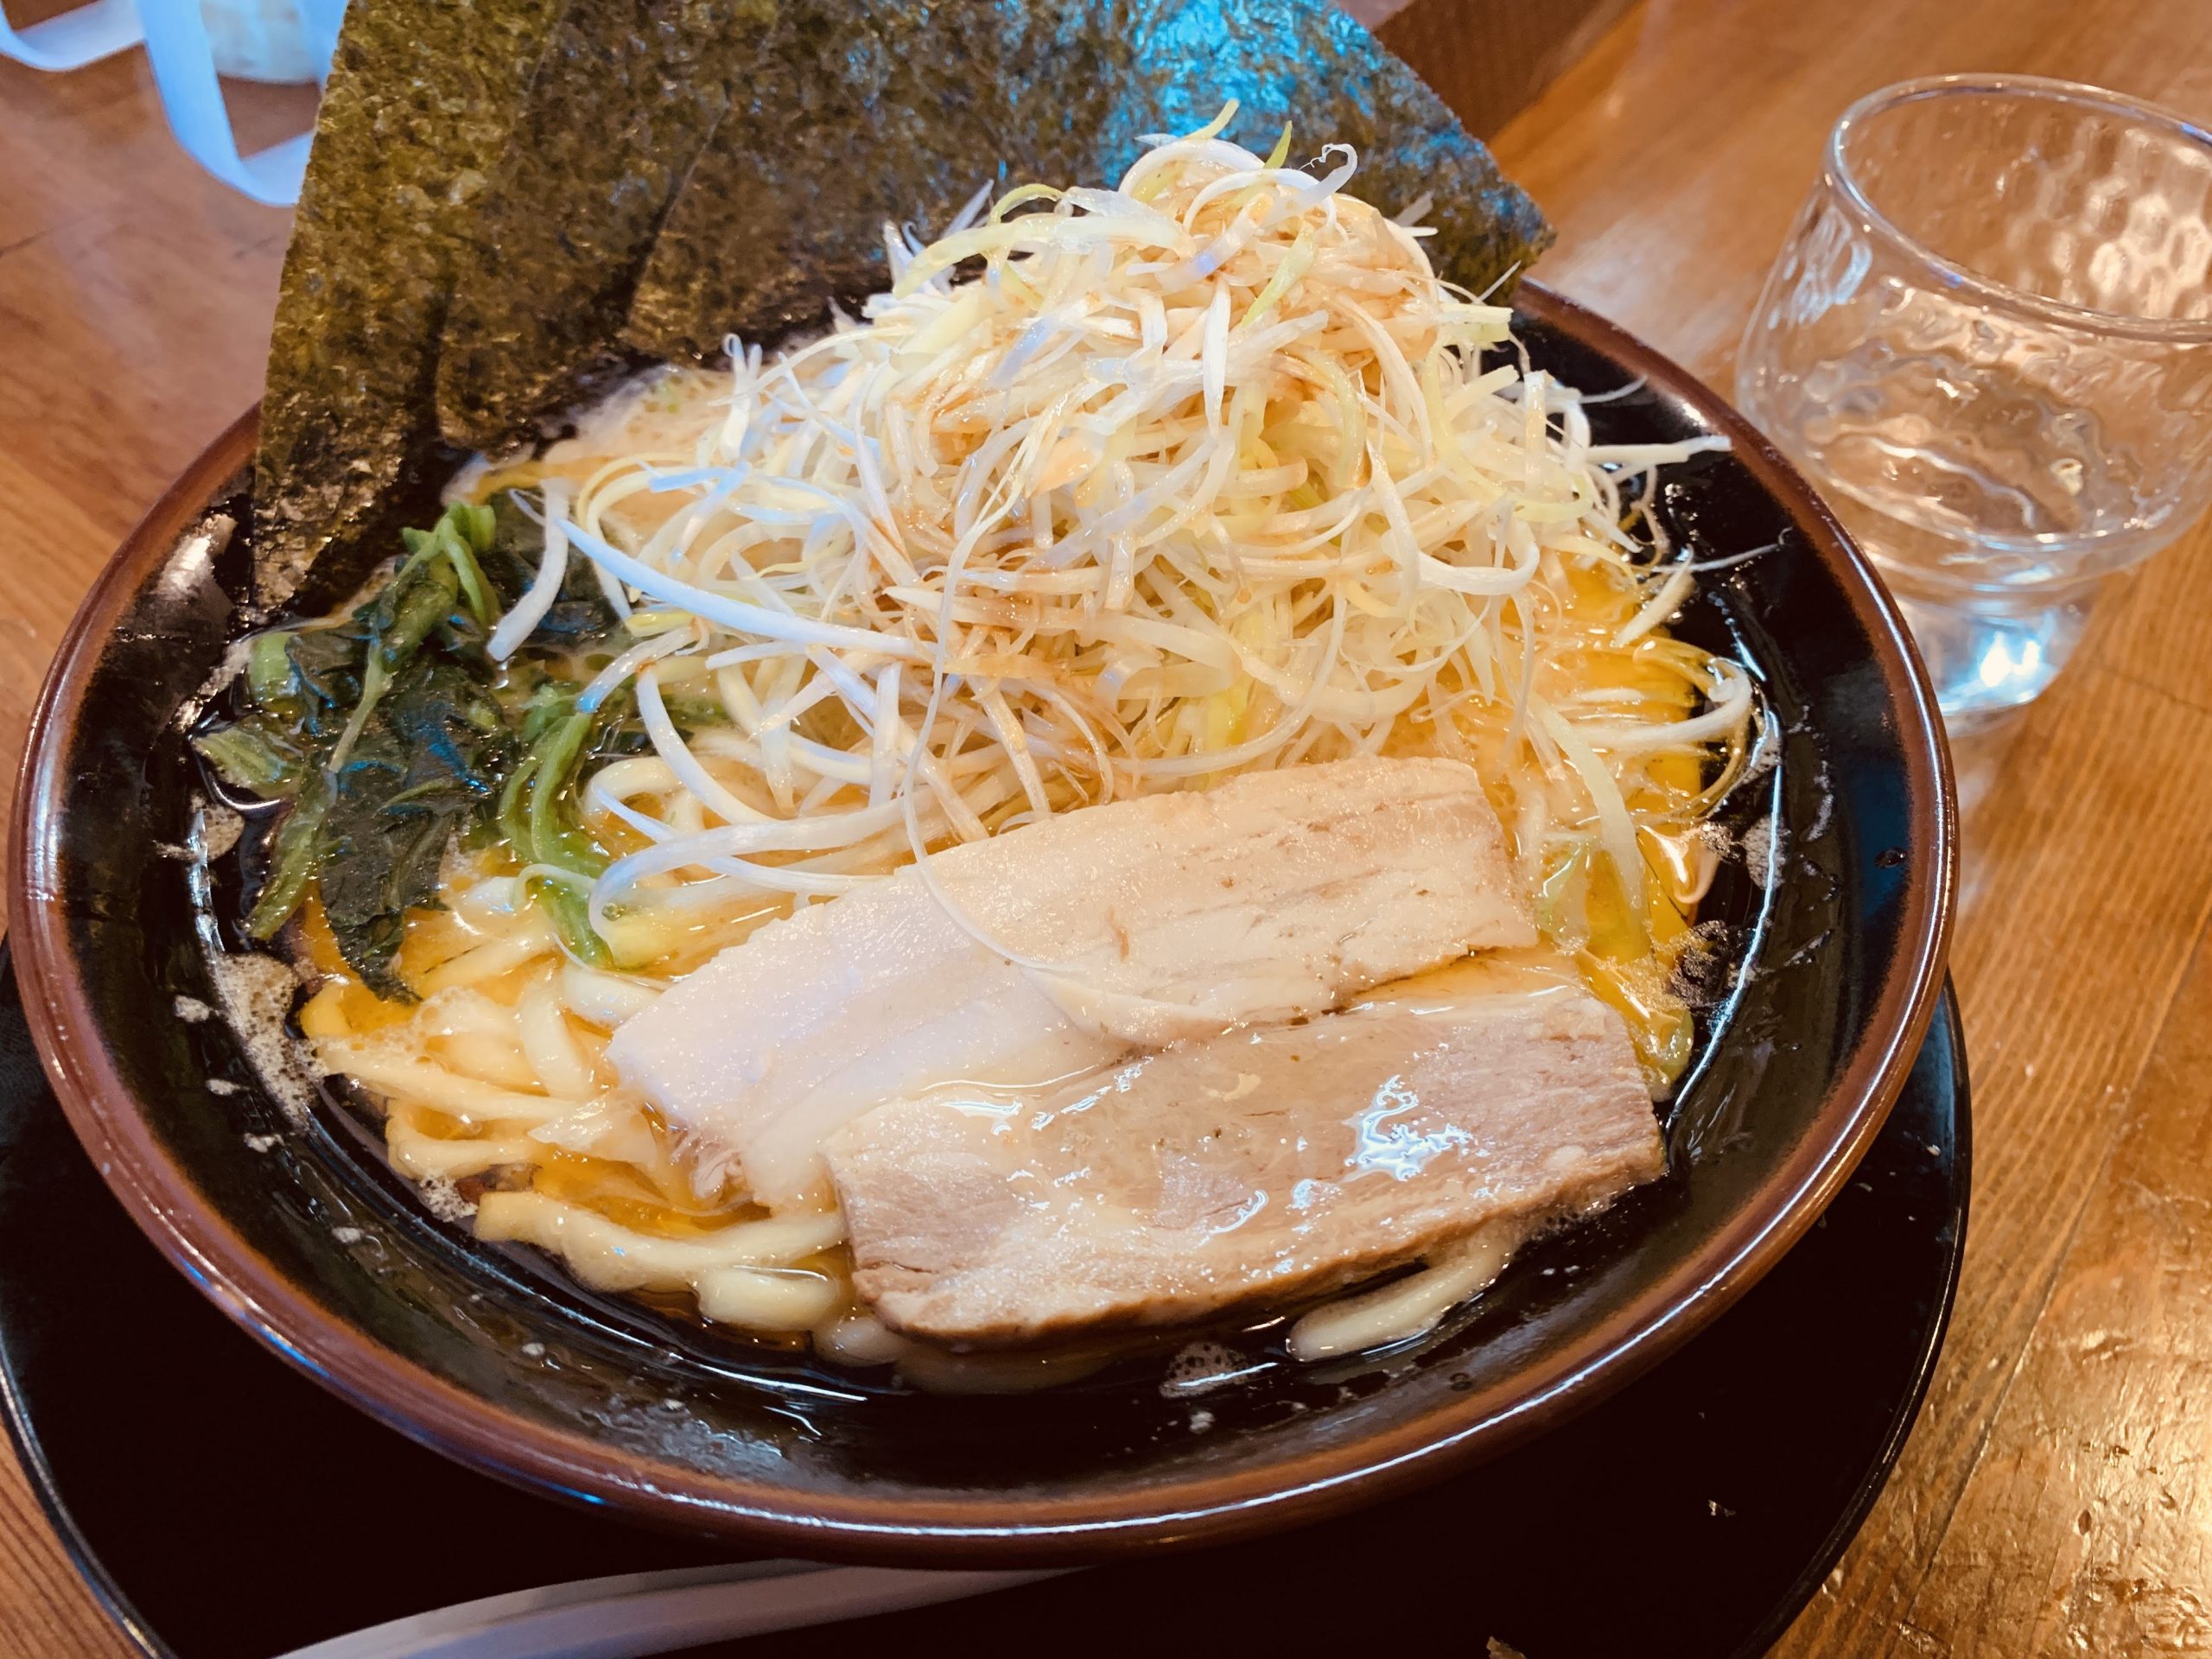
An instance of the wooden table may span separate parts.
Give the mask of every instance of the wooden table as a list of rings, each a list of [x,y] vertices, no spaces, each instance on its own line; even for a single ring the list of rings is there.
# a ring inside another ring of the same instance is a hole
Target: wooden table
[[[1963,1001],[1976,1092],[1976,1191],[1965,1280],[1936,1384],[1896,1475],[1863,1533],[1779,1649],[1789,1656],[2113,1656],[2212,1649],[2212,535],[2202,529],[2106,598],[2076,666],[2022,721],[1961,760],[1972,799],[1964,906],[1952,964]],[[1989,68],[2085,79],[2212,118],[2212,4],[2201,0],[1649,0],[1499,136],[1496,149],[1561,227],[1543,277],[1642,334],[1725,389],[1738,333],[1839,111],[1865,91],[1912,74]],[[54,79],[0,66],[0,751],[16,752],[45,663],[79,596],[119,537],[165,482],[254,395],[287,220],[205,181],[173,148],[135,60]],[[124,1651],[64,1560],[16,1469],[0,1459],[0,1655],[60,1659]],[[274,137],[292,111],[283,96],[254,100],[251,119]],[[1667,1610],[1653,1608],[1654,1652],[1662,1650]]]

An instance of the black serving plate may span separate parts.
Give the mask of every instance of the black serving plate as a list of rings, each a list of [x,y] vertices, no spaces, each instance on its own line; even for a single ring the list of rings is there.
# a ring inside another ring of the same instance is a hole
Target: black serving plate
[[[1492,1635],[1535,1659],[1758,1654],[1812,1595],[1872,1504],[1905,1439],[1942,1338],[1964,1238],[1969,1175],[1968,1088],[1955,1003],[1947,999],[1888,1122],[1847,1187],[1780,1265],[1703,1335],[1641,1380],[1553,1433],[1423,1492],[1261,1542],[1133,1559],[963,1601],[842,1625],[830,1649],[1004,1654],[1128,1654],[1161,1643],[1198,1651],[1297,1653],[1428,1640],[1476,1655]],[[0,986],[0,1387],[14,1443],[80,1569],[143,1653],[186,1659],[260,1659],[407,1618],[416,1625],[349,1645],[348,1656],[660,1652],[655,1629],[696,1643],[714,1631],[759,1627],[761,1591],[793,1575],[721,1584],[743,1553],[535,1498],[465,1469],[367,1420],[259,1349],[173,1273],[103,1186],[45,1085],[10,974]],[[816,1609],[944,1594],[912,1573],[818,1579]],[[794,1632],[712,1648],[714,1653],[820,1655],[823,1637]],[[517,1591],[632,1574],[612,1612],[608,1589],[515,1596]]]

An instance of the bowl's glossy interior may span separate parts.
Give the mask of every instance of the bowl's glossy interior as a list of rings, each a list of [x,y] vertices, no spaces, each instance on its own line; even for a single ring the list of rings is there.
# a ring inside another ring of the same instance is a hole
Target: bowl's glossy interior
[[[1631,1375],[1716,1313],[1788,1246],[1842,1182],[1901,1084],[1939,990],[1953,859],[1950,784],[1932,706],[1893,610],[1805,486],[1708,392],[1605,323],[1525,288],[1523,338],[1535,364],[1590,391],[1644,384],[1590,410],[1601,441],[1652,441],[1725,429],[1736,447],[1669,472],[1665,507],[1676,531],[1719,552],[1779,542],[1776,552],[1710,580],[1680,627],[1753,664],[1784,729],[1779,764],[1739,791],[1728,822],[1758,857],[1729,866],[1712,902],[1745,969],[1713,986],[1694,1071],[1668,1116],[1675,1173],[1599,1223],[1531,1250],[1491,1295],[1427,1340],[1391,1354],[1299,1369],[1260,1331],[1244,1346],[1250,1374],[1196,1393],[1177,1390],[1158,1357],[1046,1393],[976,1399],[923,1395],[750,1348],[582,1291],[530,1255],[489,1249],[424,1212],[345,1109],[326,1102],[292,1117],[264,1089],[224,1020],[185,1017],[220,1001],[204,947],[233,896],[186,856],[200,778],[180,735],[240,620],[250,523],[226,543],[194,532],[213,508],[248,518],[238,494],[253,426],[242,421],[187,475],[124,548],[65,643],[39,715],[20,802],[12,925],[33,1023],[60,1094],[101,1170],[150,1235],[222,1307],[285,1356],[394,1427],[487,1470],[575,1497],[821,1555],[975,1563],[1094,1556],[1119,1541],[1170,1543],[1282,1526],[1425,1478],[1523,1436]]]

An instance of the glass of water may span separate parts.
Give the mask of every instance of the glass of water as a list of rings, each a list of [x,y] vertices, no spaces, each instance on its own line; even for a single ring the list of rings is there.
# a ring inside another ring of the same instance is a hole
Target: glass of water
[[[1953,728],[2033,699],[2053,680],[2081,635],[2098,582],[2177,537],[2212,501],[2212,134],[2178,116],[2075,84],[2022,77],[1948,77],[1902,83],[1850,107],[1833,132],[1822,175],[1770,275],[1739,349],[1738,404],[1803,469],[1878,564],[1904,608]]]

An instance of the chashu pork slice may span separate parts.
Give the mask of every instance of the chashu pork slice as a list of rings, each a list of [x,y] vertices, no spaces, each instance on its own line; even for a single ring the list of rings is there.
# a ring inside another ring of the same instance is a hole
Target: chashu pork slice
[[[1073,1332],[1167,1325],[1325,1294],[1452,1243],[1492,1222],[1516,1221],[1531,1229],[1599,1209],[1665,1169],[1658,1125],[1620,1017],[1584,991],[1564,987],[1532,996],[1472,998],[1450,1005],[1382,1001],[1297,1025],[1238,1031],[1175,1046],[1044,1090],[944,1089],[879,1108],[831,1136],[824,1150],[844,1211],[858,1294],[893,1330],[944,1344],[1011,1345]]]
[[[684,1140],[707,1182],[738,1166],[755,1198],[776,1206],[818,1191],[823,1138],[864,1110],[944,1081],[1041,1084],[1187,1037],[1328,1010],[1347,995],[1481,949],[1531,944],[1535,932],[1513,884],[1497,823],[1471,768],[1451,760],[1367,759],[1238,776],[1209,791],[1146,797],[1077,810],[935,855],[931,876],[970,925],[956,919],[918,871],[906,870],[768,925],[712,960],[617,1031],[609,1052],[626,1084],[640,1090]]]

